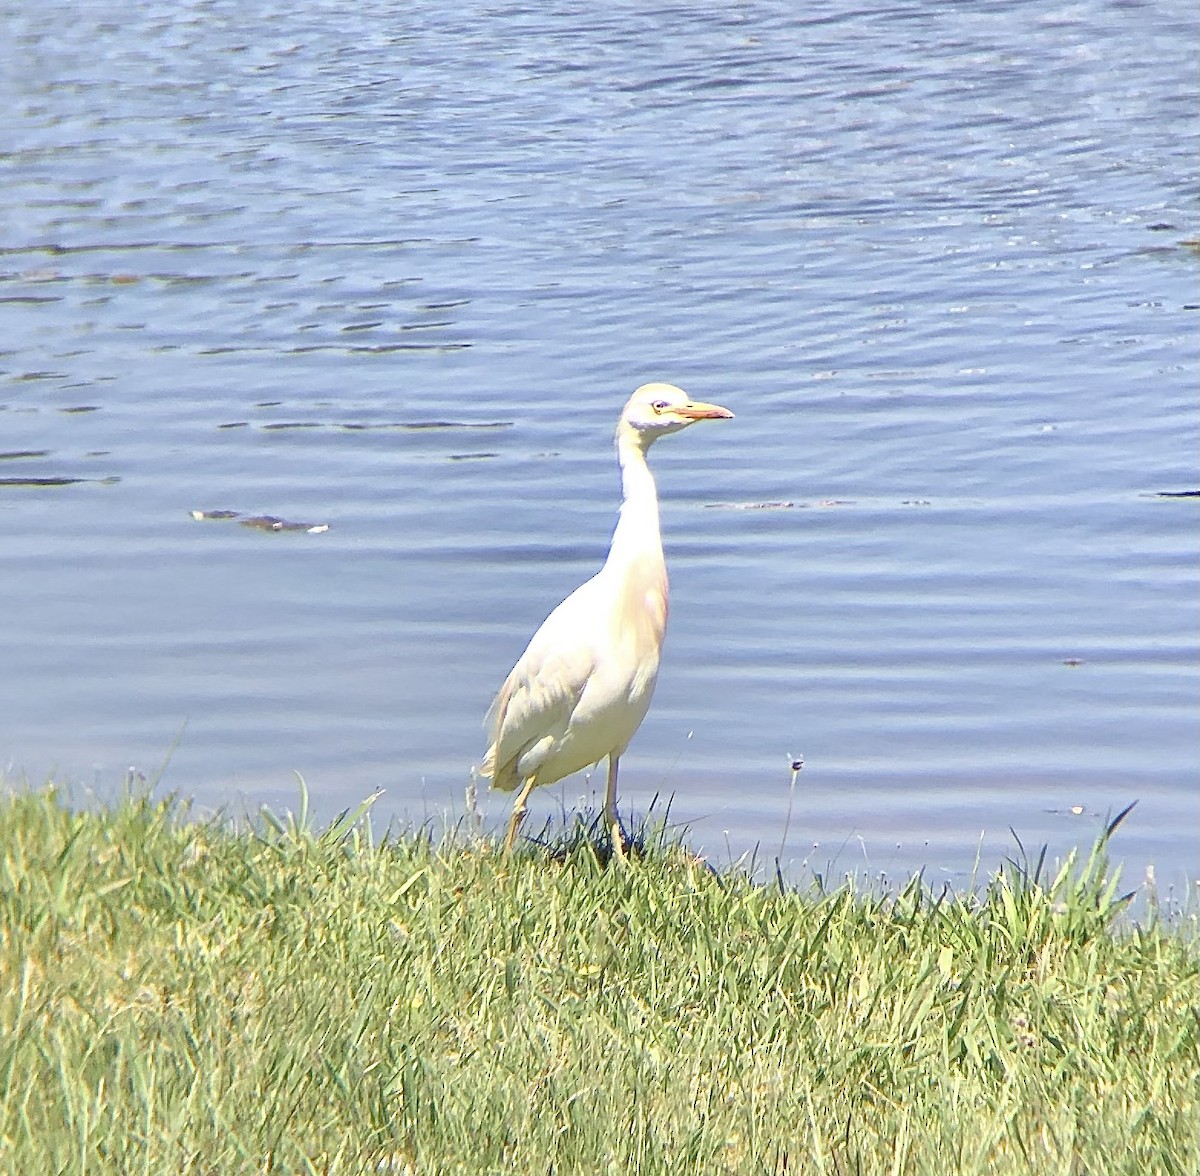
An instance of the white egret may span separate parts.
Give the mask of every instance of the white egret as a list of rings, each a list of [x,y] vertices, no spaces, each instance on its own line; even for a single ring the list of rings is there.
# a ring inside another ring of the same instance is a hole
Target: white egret
[[[491,741],[481,771],[495,789],[517,792],[507,831],[506,850],[511,850],[534,787],[550,784],[608,757],[604,817],[616,855],[625,852],[624,837],[617,811],[618,762],[647,713],[657,676],[668,613],[668,581],[661,539],[656,486],[646,460],[649,447],[658,438],[705,419],[731,418],[734,414],[721,406],[693,401],[681,389],[666,383],[649,383],[636,390],[620,414],[615,437],[622,482],[622,503],[607,559],[600,571],[555,608],[541,625],[499,691],[488,715]]]

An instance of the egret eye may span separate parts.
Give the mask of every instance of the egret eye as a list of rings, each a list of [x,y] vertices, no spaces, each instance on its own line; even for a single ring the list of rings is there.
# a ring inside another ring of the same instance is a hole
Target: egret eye
[[[652,409],[657,413],[661,413],[667,410],[671,407],[669,402],[664,400],[658,400],[651,403]]]

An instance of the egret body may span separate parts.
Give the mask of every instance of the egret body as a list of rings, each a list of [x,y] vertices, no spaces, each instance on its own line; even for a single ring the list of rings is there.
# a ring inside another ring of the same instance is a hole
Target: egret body
[[[506,836],[506,849],[511,850],[533,789],[559,780],[608,757],[604,816],[616,854],[624,851],[624,836],[617,813],[617,763],[646,715],[656,682],[668,613],[668,581],[661,539],[656,486],[646,458],[654,440],[704,419],[731,418],[733,414],[721,406],[694,401],[673,384],[653,383],[637,388],[619,416],[615,440],[622,481],[622,504],[607,558],[601,570],[553,610],[534,635],[494,700],[488,718],[491,742],[480,771],[496,789],[517,792]]]

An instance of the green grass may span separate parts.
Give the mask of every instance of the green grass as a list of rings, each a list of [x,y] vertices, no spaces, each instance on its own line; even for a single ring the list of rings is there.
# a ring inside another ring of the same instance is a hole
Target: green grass
[[[1191,923],[1125,925],[1114,885],[1105,876],[1104,847],[1055,876],[1006,866],[979,895],[934,897],[917,883],[890,897],[861,892],[797,893],[713,873],[678,847],[652,845],[641,860],[605,868],[583,840],[556,859],[529,845],[508,862],[485,843],[435,845],[420,835],[374,844],[353,813],[323,832],[266,817],[254,831],[188,821],[184,809],[134,797],[99,811],[73,811],[50,790],[0,795],[0,1171],[7,1173],[828,1173],[1197,1173],[1197,940]]]

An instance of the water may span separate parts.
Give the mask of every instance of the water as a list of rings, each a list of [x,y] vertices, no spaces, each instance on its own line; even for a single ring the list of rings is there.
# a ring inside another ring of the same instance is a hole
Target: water
[[[967,879],[1024,843],[1062,853],[1135,798],[1117,847],[1134,882],[1150,864],[1177,894],[1196,873],[1196,499],[1158,496],[1197,488],[1194,14],[1187,4],[832,5],[811,19],[788,3],[551,6],[148,3],[119,11],[51,2],[7,7],[0,50],[4,130],[0,281],[0,766],[35,783],[51,775],[111,794],[131,767],[196,800],[203,807],[292,804],[298,771],[326,816],[380,789],[383,818],[453,820],[483,746],[482,718],[493,692],[543,615],[603,560],[617,505],[611,426],[634,385],[663,378],[734,409],[736,421],[700,426],[655,448],[672,582],[672,627],[654,708],[622,764],[623,808],[642,814],[659,795],[699,848],[720,862],[754,850],[790,869]],[[598,799],[602,772],[540,793],[533,820]],[[330,527],[272,534],[189,514],[219,508]]]

